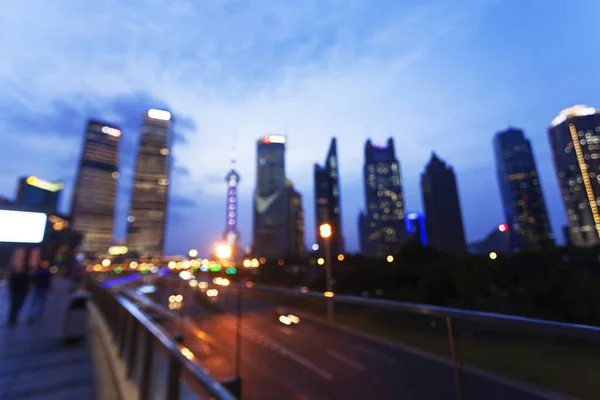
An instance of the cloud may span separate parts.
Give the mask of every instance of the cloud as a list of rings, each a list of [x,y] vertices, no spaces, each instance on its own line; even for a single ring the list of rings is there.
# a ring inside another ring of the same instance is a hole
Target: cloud
[[[374,2],[370,0],[305,0],[300,2],[209,0],[201,2],[169,0],[82,2],[32,0],[14,3],[0,11],[0,37],[12,37],[2,45],[0,71],[0,104],[5,114],[0,129],[13,134],[0,137],[0,157],[6,157],[6,173],[0,177],[0,194],[11,192],[17,175],[26,172],[72,177],[76,171],[69,161],[77,158],[85,119],[92,115],[120,125],[124,132],[122,160],[123,176],[130,176],[141,115],[148,107],[169,107],[176,123],[173,153],[175,161],[172,192],[176,199],[191,199],[197,206],[175,207],[169,223],[169,252],[186,252],[185,247],[211,244],[222,232],[225,195],[223,177],[228,169],[235,136],[240,175],[240,224],[245,244],[250,237],[256,139],[269,131],[288,134],[287,173],[305,199],[307,242],[313,241],[312,164],[323,160],[331,136],[338,136],[345,234],[352,250],[357,248],[356,215],[364,205],[362,186],[363,144],[368,136],[378,143],[393,135],[402,167],[408,207],[412,210],[420,209],[418,177],[433,148],[455,167],[459,179],[468,236],[477,240],[502,218],[493,169],[491,135],[505,126],[507,114],[518,120],[534,140],[546,193],[557,191],[542,128],[559,108],[580,96],[562,81],[567,66],[560,66],[554,55],[562,32],[531,32],[503,22],[517,18],[521,25],[560,26],[560,2],[547,2],[542,19],[535,7],[523,5],[517,17],[511,2],[491,0],[414,0]],[[548,69],[541,85],[527,68]],[[582,35],[594,37],[595,24],[581,24]],[[554,34],[552,45],[535,37]],[[560,210],[558,196],[552,196],[552,210]],[[517,38],[508,43],[505,38],[513,33]],[[563,222],[560,212],[554,226]],[[589,103],[600,100],[591,94]],[[570,50],[580,44],[568,42]],[[561,81],[561,87],[546,84]],[[126,196],[126,185],[119,192]]]

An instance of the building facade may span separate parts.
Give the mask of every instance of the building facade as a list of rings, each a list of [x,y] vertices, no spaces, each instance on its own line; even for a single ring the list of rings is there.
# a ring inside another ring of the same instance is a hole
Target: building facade
[[[113,235],[117,181],[119,177],[118,166],[118,147],[121,131],[114,126],[97,121],[88,121],[77,175],[72,199],[71,212],[73,229],[81,233],[83,237],[78,250],[91,257],[97,257],[106,254],[111,242]]]
[[[282,135],[267,135],[257,141],[257,166],[256,187],[254,196],[253,235],[253,254],[262,257],[272,258],[289,257],[298,257],[304,255],[304,244],[300,250],[299,242],[304,243],[304,233],[302,205],[300,195],[295,192],[291,183],[286,179],[285,170],[285,151],[286,137]],[[302,220],[301,233],[299,223],[300,217]]]
[[[27,177],[24,177],[19,180],[16,202],[17,205],[27,207],[34,210],[43,211],[49,213],[56,211],[62,190],[64,186],[62,182],[53,182],[44,180],[34,176]]]
[[[599,209],[600,197],[600,110],[584,105],[577,105],[563,110],[552,122],[548,132],[556,172],[567,219],[570,241],[574,246],[583,247],[595,246],[600,244],[600,213]]]
[[[366,141],[365,150],[364,180],[366,207],[366,217],[363,223],[365,236],[363,254],[368,257],[383,257],[398,252],[406,240],[404,216],[404,201],[400,173],[400,165],[395,153],[393,139],[389,138],[386,146],[377,146],[372,144],[371,140]]]
[[[442,252],[459,254],[467,252],[461,209],[455,175],[452,167],[448,165],[433,152],[430,160],[421,176],[421,187],[423,206],[424,211],[427,216],[425,223],[428,241],[429,245]]]
[[[170,184],[170,174],[172,131],[172,115],[166,110],[150,109],[143,119],[134,176],[130,210],[128,218],[128,231],[127,244],[129,248],[129,252],[135,255],[149,257],[158,257],[163,256],[168,202],[168,192]]]
[[[512,248],[514,252],[527,251],[537,251],[554,246],[554,238],[551,228],[531,144],[520,129],[509,128],[496,134],[494,138],[494,145],[497,179],[503,205],[503,211],[508,225]]]
[[[326,223],[330,224],[332,228],[332,236],[329,238],[332,254],[339,254],[344,252],[344,243],[341,224],[341,213],[340,196],[339,173],[336,138],[333,138],[324,165],[315,164],[314,169],[315,211],[315,232],[320,251],[323,252],[325,247],[324,239],[321,238],[319,232],[319,226]]]

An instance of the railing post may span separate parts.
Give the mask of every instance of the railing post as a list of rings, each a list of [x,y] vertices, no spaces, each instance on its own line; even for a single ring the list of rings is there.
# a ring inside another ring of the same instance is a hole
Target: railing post
[[[446,316],[446,319],[448,334],[450,348],[453,361],[454,376],[457,398],[459,400],[463,399],[462,395],[462,391],[460,377],[460,358],[456,346],[452,326],[452,321],[450,316]]]
[[[130,379],[133,374],[136,356],[136,352],[137,348],[136,343],[137,330],[139,329],[139,325],[135,319],[132,319],[131,327],[128,340],[127,347],[127,375]]]
[[[140,384],[140,400],[146,400],[150,398],[150,385],[153,360],[152,361],[154,347],[153,346],[153,336],[149,331],[145,330],[144,339],[143,353],[141,363],[141,368],[142,368],[140,381],[139,386]]]
[[[174,355],[170,355],[168,362],[168,370],[167,393],[167,400],[179,400],[180,382],[181,368],[181,364]]]

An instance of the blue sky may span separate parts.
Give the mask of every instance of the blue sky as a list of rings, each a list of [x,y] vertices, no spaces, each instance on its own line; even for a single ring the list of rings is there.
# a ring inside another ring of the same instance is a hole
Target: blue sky
[[[67,183],[60,208],[68,210],[86,118],[102,119],[121,126],[124,132],[116,236],[123,238],[132,171],[141,115],[148,107],[168,107],[178,119],[173,153],[175,160],[167,236],[167,252],[180,254],[195,246],[206,251],[219,237],[225,225],[225,175],[228,169],[232,136],[237,136],[240,175],[240,221],[243,243],[250,240],[256,138],[270,132],[288,134],[287,169],[289,178],[304,196],[307,243],[314,241],[312,163],[323,162],[331,135],[338,136],[344,232],[350,250],[358,249],[356,218],[365,201],[361,183],[364,141],[369,137],[382,144],[389,135],[395,139],[409,211],[422,210],[418,178],[433,150],[454,166],[458,180],[468,241],[479,240],[502,220],[491,142],[494,133],[510,125],[523,128],[532,141],[553,228],[559,239],[565,219],[546,137],[546,128],[560,109],[579,103],[600,107],[600,55],[594,44],[600,36],[600,2],[589,0],[436,0],[388,1],[358,0],[302,0],[108,1],[26,0],[12,3],[0,10],[1,59],[0,68],[0,171],[0,196],[14,197],[18,176],[33,174]]]

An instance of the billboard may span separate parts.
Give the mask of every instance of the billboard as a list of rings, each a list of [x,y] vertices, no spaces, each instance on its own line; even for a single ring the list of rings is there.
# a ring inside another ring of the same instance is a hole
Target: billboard
[[[42,243],[46,227],[47,217],[45,213],[10,210],[0,210],[0,243],[6,242],[11,243]]]

